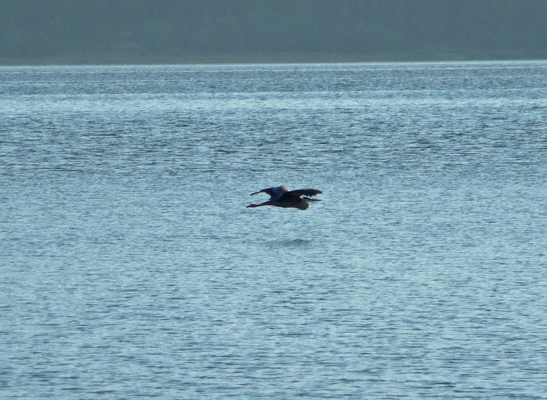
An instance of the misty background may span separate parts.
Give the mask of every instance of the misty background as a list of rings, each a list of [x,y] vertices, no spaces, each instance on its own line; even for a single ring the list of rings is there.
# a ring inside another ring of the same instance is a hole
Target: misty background
[[[72,63],[243,62],[332,61],[478,60],[497,59],[547,59],[547,0],[49,0],[0,0],[0,64]]]

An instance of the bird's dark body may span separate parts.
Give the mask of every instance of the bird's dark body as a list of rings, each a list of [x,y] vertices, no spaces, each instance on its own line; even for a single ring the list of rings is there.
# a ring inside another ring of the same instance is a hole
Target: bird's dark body
[[[264,206],[272,206],[286,208],[296,208],[302,210],[307,210],[309,207],[311,202],[316,202],[321,200],[309,198],[304,196],[312,196],[323,193],[320,189],[303,189],[291,191],[285,186],[278,186],[280,187],[275,187],[264,189],[258,192],[253,193],[252,195],[263,193],[270,195],[270,200],[260,204],[252,204],[247,207],[252,208]]]

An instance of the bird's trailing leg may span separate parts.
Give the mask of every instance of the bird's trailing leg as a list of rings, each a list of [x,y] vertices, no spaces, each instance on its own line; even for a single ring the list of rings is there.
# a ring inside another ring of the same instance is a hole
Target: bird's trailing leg
[[[264,206],[272,206],[274,205],[272,201],[266,201],[266,202],[259,204],[252,204],[247,206],[247,208],[254,208]]]

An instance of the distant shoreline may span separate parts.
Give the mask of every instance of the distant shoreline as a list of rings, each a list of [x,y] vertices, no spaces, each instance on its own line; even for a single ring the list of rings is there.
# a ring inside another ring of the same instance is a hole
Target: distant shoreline
[[[23,58],[0,58],[0,66],[30,66],[53,65],[181,65],[204,64],[274,64],[297,63],[332,63],[387,62],[439,62],[462,61],[545,60],[547,59],[547,55],[523,58],[521,55],[508,53],[502,54],[466,54],[452,53],[418,54],[413,53],[403,54],[377,54],[373,55],[355,54],[294,53],[279,53],[275,54],[229,54],[174,56],[149,56],[100,54],[76,54],[47,57]]]

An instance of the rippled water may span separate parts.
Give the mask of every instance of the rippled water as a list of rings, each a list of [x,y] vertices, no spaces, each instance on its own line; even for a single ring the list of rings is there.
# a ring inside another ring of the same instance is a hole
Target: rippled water
[[[1,68],[0,75],[0,394],[2,398],[130,399],[140,397],[193,399],[346,398],[358,399],[431,398],[544,398],[547,391],[547,157],[547,62],[511,63],[408,64]],[[253,191],[280,184],[323,189],[322,201],[306,211],[269,208],[247,209]]]

